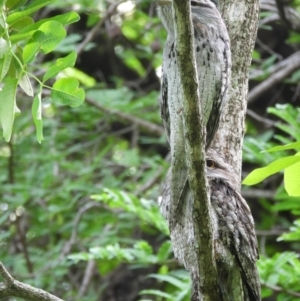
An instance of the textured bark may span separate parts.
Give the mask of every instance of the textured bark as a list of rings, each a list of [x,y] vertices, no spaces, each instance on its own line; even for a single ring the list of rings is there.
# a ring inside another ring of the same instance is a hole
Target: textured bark
[[[225,158],[234,168],[237,176],[241,178],[242,150],[244,131],[244,123],[247,105],[248,83],[249,69],[252,57],[252,51],[254,47],[258,25],[259,13],[259,0],[242,0],[238,1],[234,0],[224,0],[220,2],[219,9],[227,26],[231,42],[232,64],[232,68],[231,87],[229,91],[229,96],[222,115],[218,131],[214,142],[212,148],[223,154]]]
[[[1,262],[0,263],[0,274],[5,282],[0,283],[0,299],[7,297],[12,297],[12,296],[21,298],[25,300],[34,301],[63,301],[63,300],[41,289],[38,289],[29,285],[20,282],[16,280],[10,275]]]
[[[199,295],[200,290],[202,295],[202,300],[218,300],[218,291],[216,290],[217,276],[213,250],[211,214],[209,203],[209,190],[206,178],[206,173],[205,154],[204,150],[205,144],[205,131],[199,98],[194,50],[193,32],[191,23],[190,8],[189,1],[173,0],[174,12],[176,44],[176,56],[178,60],[179,71],[182,84],[182,103],[177,103],[176,111],[178,120],[174,125],[176,126],[182,122],[183,124],[183,133],[174,129],[170,132],[176,132],[177,136],[174,140],[175,151],[174,155],[184,157],[187,164],[189,185],[192,196],[189,200],[200,200],[202,201],[187,202],[181,199],[179,204],[185,203],[190,208],[185,217],[190,224],[190,217],[193,221],[192,230],[187,223],[185,228],[180,225],[175,229],[173,242],[180,238],[185,245],[184,248],[176,252],[179,258],[183,259],[187,268],[191,273],[195,297]],[[182,170],[176,163],[176,158],[172,157],[172,175],[178,175],[177,171]],[[172,192],[175,185],[178,185],[179,181],[186,181],[186,179],[172,180]],[[184,137],[184,147],[180,152],[176,152],[177,147],[182,148],[180,140]],[[180,111],[182,111],[182,118],[178,116]],[[186,230],[191,230],[188,237]],[[186,197],[186,193],[182,193],[182,197]],[[190,244],[189,251],[185,248]],[[186,240],[189,236],[190,241]]]
[[[176,52],[180,76],[181,88],[177,88],[177,92],[182,94],[182,98],[178,97],[178,101],[170,113],[171,117],[171,143],[172,163],[168,177],[171,181],[171,185],[167,183],[163,196],[161,206],[163,214],[169,222],[171,238],[175,255],[185,266],[190,271],[193,284],[192,300],[206,300],[215,301],[220,299],[220,293],[218,289],[216,266],[213,242],[213,233],[216,233],[215,226],[217,222],[210,209],[209,190],[206,178],[204,147],[205,142],[203,120],[198,102],[196,76],[193,41],[188,1],[173,0],[176,40]],[[245,1],[224,0],[220,5],[222,14],[226,22],[231,40],[232,60],[232,82],[227,103],[222,116],[218,132],[212,147],[224,156],[226,160],[234,169],[233,178],[240,179],[241,169],[241,155],[248,90],[248,74],[257,30],[259,6],[259,0]],[[185,178],[186,168],[188,173],[189,187],[183,185]],[[241,294],[235,301],[247,300]],[[236,284],[240,281],[240,271],[239,275]],[[240,190],[239,183],[235,189]],[[235,287],[234,283],[231,287]]]

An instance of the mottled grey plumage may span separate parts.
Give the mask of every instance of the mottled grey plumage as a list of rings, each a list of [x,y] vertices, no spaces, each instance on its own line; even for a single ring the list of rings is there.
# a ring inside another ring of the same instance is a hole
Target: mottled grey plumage
[[[191,2],[192,21],[194,29],[194,36],[195,54],[198,77],[198,83],[202,112],[207,131],[206,140],[206,148],[208,148],[212,141],[218,128],[221,113],[225,103],[231,75],[231,56],[229,42],[229,38],[225,24],[215,4],[209,0],[195,0]],[[180,95],[180,83],[179,74],[177,66],[175,46],[175,34],[171,0],[158,0],[159,10],[159,14],[164,25],[168,32],[168,36],[164,50],[163,59],[162,96],[161,97],[161,114],[170,142],[170,132],[172,127],[170,115],[178,113],[174,109],[174,104]]]
[[[207,166],[207,176],[210,189],[211,212],[213,231],[213,241],[218,277],[218,288],[220,296],[220,301],[260,301],[260,283],[256,263],[259,257],[257,242],[253,218],[249,207],[239,192],[240,185],[235,175],[234,169],[214,150],[210,149],[207,152],[206,164]],[[160,205],[162,213],[168,221],[170,229],[172,241],[180,242],[183,252],[183,257],[179,258],[191,272],[193,274],[190,267],[195,265],[196,255],[191,253],[190,249],[193,244],[197,244],[193,232],[193,216],[191,207],[193,203],[192,195],[187,183],[182,201],[177,208],[178,214],[174,215],[170,214],[170,182],[171,178],[169,173],[167,177],[161,204]],[[198,298],[196,294],[195,301]]]
[[[235,294],[239,294],[243,291],[244,297],[242,300],[260,301],[260,283],[256,265],[256,262],[259,257],[253,217],[247,204],[239,192],[239,185],[232,167],[215,151],[209,150],[207,154],[207,175],[210,188],[210,197],[214,215],[217,222],[215,226],[215,251],[219,281],[220,290],[222,295],[222,300],[236,300]]]

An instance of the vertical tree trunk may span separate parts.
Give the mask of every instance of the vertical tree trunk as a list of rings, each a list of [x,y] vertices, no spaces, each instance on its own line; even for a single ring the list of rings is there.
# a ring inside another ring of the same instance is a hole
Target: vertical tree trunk
[[[238,1],[234,0],[224,0],[219,2],[219,9],[226,24],[231,42],[232,64],[232,68],[231,87],[229,91],[229,96],[220,122],[219,129],[214,142],[212,148],[223,154],[225,158],[235,169],[237,177],[240,179],[241,175],[242,153],[244,130],[244,123],[247,106],[248,84],[248,79],[249,69],[252,58],[252,52],[254,47],[257,31],[259,15],[259,0],[242,0]]]
[[[192,31],[190,18],[184,15],[188,13],[189,4],[185,1],[179,0],[173,0],[174,14],[175,18],[176,46],[179,71],[182,77],[180,81],[183,89],[178,89],[182,94],[182,104],[175,104],[174,110],[176,122],[173,122],[177,128],[173,129],[173,142],[171,142],[172,158],[172,168],[168,176],[173,180],[171,186],[168,179],[161,206],[162,211],[169,223],[172,242],[175,256],[185,265],[186,269],[190,271],[193,283],[193,290],[192,301],[215,301],[219,300],[213,237],[213,224],[205,172],[204,149],[203,141],[199,141],[203,135],[203,130],[201,110],[196,104],[197,86],[195,82],[195,71],[190,71],[195,67],[194,56],[191,50],[193,43]],[[259,0],[246,1],[248,0],[225,0],[220,3],[220,10],[227,26],[231,41],[232,61],[232,79],[228,100],[223,112],[218,132],[212,147],[224,156],[227,161],[233,166],[238,178],[241,173],[241,155],[248,90],[248,75],[258,24]],[[184,151],[186,156],[189,184],[189,188],[185,191],[185,186],[179,183],[182,166]],[[182,113],[183,120],[177,116]],[[196,95],[191,97],[191,90]],[[195,129],[195,125],[198,130],[198,137]],[[182,22],[188,22],[185,27]],[[178,192],[178,187],[183,190]],[[181,166],[177,165],[180,160]]]

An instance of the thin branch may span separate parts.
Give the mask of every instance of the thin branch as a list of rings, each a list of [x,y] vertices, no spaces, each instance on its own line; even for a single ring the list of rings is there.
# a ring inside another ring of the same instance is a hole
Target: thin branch
[[[286,59],[280,62],[277,66],[273,68],[273,72],[268,78],[258,85],[253,88],[249,93],[249,103],[253,102],[259,99],[260,96],[267,91],[272,87],[279,83],[293,72],[300,68],[300,51],[298,51]],[[283,67],[280,70],[279,67],[278,69],[279,65]]]
[[[0,285],[0,298],[12,296],[22,298],[31,301],[63,301],[63,300],[41,289],[36,288],[18,281],[13,278],[9,273],[0,261],[0,275],[2,276],[4,281]]]
[[[115,115],[117,117],[124,121],[128,122],[137,126],[147,132],[159,136],[163,135],[165,133],[163,127],[140,118],[133,116],[129,114],[107,108],[99,103],[89,98],[86,98],[85,102],[109,114]]]
[[[249,188],[251,189],[243,189],[242,191],[242,195],[245,199],[250,198],[259,198],[274,199],[275,195],[275,191],[269,190],[255,189]]]
[[[205,152],[205,129],[200,104],[195,60],[192,24],[189,1],[173,0],[174,16],[174,20],[176,43],[176,51],[180,76],[182,86],[182,103],[177,105],[179,110],[177,116],[182,109],[183,123],[183,132],[185,147],[186,164],[187,164],[189,186],[191,190],[194,202],[190,204],[193,215],[193,224],[195,235],[197,241],[193,251],[198,256],[194,267],[189,267],[192,277],[194,293],[198,296],[199,300],[218,300],[219,296],[216,288],[217,278],[216,265],[213,253],[212,228],[209,201],[209,190],[206,175]],[[178,163],[173,152],[172,163],[172,173],[179,175],[182,171],[178,170],[182,167]],[[182,138],[176,132],[177,138],[177,144],[181,142]],[[172,176],[172,193],[174,190],[174,185]],[[200,252],[197,246],[202,246]],[[184,154],[177,153],[177,157]]]
[[[73,228],[70,239],[66,243],[63,248],[61,255],[58,261],[62,260],[70,251],[73,245],[76,241],[77,231],[78,233],[78,227],[82,217],[85,212],[93,208],[97,207],[101,207],[99,203],[93,202],[92,203],[88,203],[81,208],[77,213],[74,220],[73,224]]]
[[[276,125],[277,122],[271,120],[267,118],[265,118],[261,116],[253,111],[249,109],[248,108],[246,114],[251,117],[255,120],[260,122],[264,124],[268,127],[272,127]]]
[[[86,292],[93,277],[96,266],[96,261],[94,260],[89,260],[87,264],[82,282],[77,297],[77,299],[81,298]]]
[[[90,30],[83,41],[78,45],[77,50],[77,56],[79,57],[82,52],[87,44],[91,41],[93,40],[94,36],[98,33],[99,33],[100,28],[104,25],[105,21],[114,13],[116,9],[120,4],[120,2],[116,2],[116,3],[111,4],[107,10],[105,16]]]
[[[262,286],[272,289],[274,291],[279,292],[283,292],[292,296],[299,297],[300,297],[300,293],[298,292],[293,291],[286,289],[283,288],[279,286],[263,283],[262,282]]]
[[[256,235],[259,236],[265,236],[263,237],[272,236],[279,236],[287,232],[288,230],[289,229],[284,230],[278,229],[272,229],[270,230],[256,230]]]

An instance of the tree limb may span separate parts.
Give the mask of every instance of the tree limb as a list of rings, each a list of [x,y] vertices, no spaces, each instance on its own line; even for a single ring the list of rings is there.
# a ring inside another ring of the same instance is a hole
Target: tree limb
[[[179,116],[182,109],[183,123],[183,133],[185,148],[185,153],[189,185],[192,195],[193,203],[188,205],[191,207],[193,222],[193,230],[196,242],[192,247],[192,252],[198,257],[194,262],[194,266],[189,266],[188,268],[192,275],[194,293],[202,300],[218,300],[218,292],[216,289],[217,278],[216,265],[213,251],[212,230],[210,209],[209,202],[209,190],[206,178],[206,173],[205,154],[204,150],[205,144],[205,129],[200,105],[197,78],[198,78],[195,64],[194,45],[189,1],[175,0],[173,2],[175,26],[176,48],[182,92],[182,103],[177,104],[177,111]],[[178,164],[176,164],[175,155],[183,155],[185,154],[173,154],[172,163],[172,175],[178,168]],[[202,248],[199,252],[199,244]],[[181,136],[177,142],[180,143]],[[175,135],[177,135],[177,128]]]
[[[114,110],[109,109],[97,102],[89,98],[85,98],[85,102],[109,114],[112,114],[120,118],[120,119],[130,123],[136,125],[147,132],[160,136],[164,134],[165,132],[163,127],[154,123],[152,123],[143,119],[133,116],[129,114]]]
[[[253,88],[249,93],[249,103],[251,102],[255,102],[261,95],[267,91],[272,87],[279,83],[293,72],[300,68],[300,50],[289,57],[272,67],[271,71],[272,73],[269,77],[258,85]]]
[[[4,281],[0,285],[0,298],[12,296],[22,298],[31,301],[63,301],[63,300],[41,289],[38,289],[31,286],[18,281],[13,278],[9,273],[0,261],[0,274]]]

